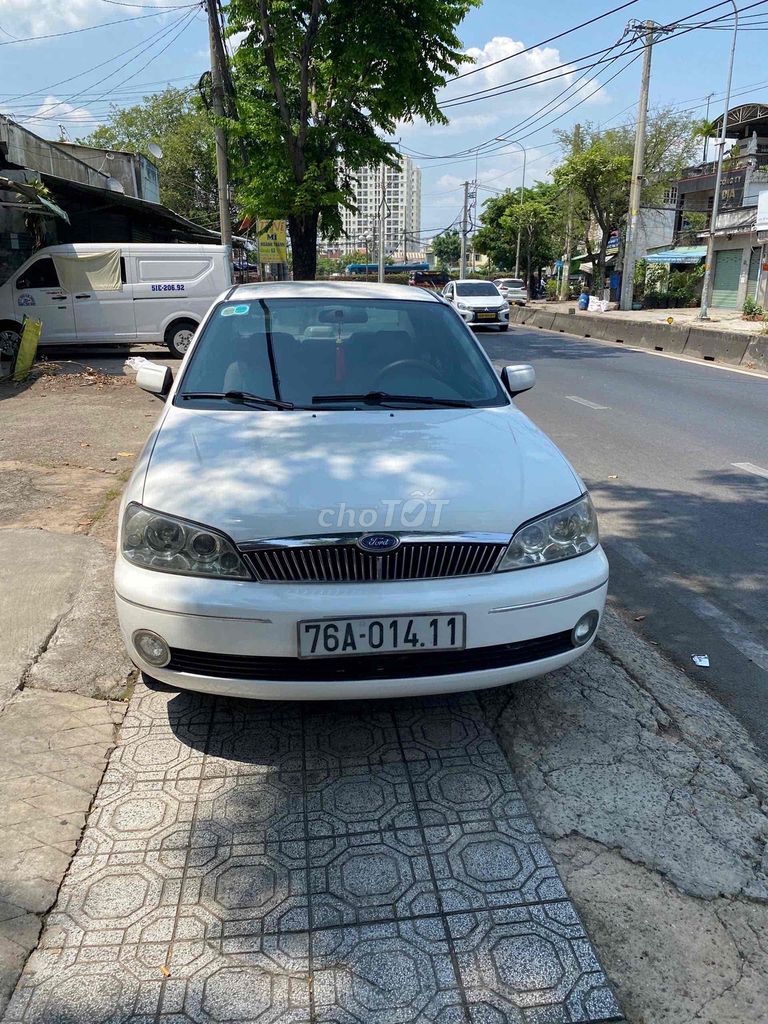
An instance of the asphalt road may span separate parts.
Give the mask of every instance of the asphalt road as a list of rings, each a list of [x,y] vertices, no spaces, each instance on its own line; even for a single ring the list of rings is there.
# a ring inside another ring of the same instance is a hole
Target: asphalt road
[[[478,336],[497,366],[515,362],[532,362],[537,372],[537,387],[517,400],[520,407],[561,447],[588,485],[600,515],[602,539],[611,563],[613,601],[637,618],[636,628],[666,651],[737,716],[764,750],[768,751],[768,378],[538,330],[511,327],[506,335],[483,332]],[[693,655],[708,654],[710,668],[696,668]]]

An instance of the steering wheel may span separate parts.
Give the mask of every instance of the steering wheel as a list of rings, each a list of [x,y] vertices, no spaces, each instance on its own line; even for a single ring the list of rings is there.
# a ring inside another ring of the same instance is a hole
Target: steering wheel
[[[441,380],[434,366],[425,360],[410,358],[406,358],[394,361],[383,368],[377,375],[375,379],[375,384],[379,385],[383,378],[394,373],[407,369],[415,369],[426,372],[432,379]]]

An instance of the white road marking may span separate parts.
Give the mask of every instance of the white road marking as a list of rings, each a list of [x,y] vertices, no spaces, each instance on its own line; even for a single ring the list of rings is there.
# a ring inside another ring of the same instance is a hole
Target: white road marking
[[[603,406],[577,396],[565,396],[567,399],[592,409],[595,410],[606,410],[610,407]]]
[[[710,622],[727,642],[759,667],[768,673],[768,650],[760,643],[740,624],[705,598],[692,591],[681,589],[676,599],[700,617]],[[613,545],[628,562],[644,572],[653,572],[655,578],[649,579],[650,583],[661,583],[672,578],[662,572],[657,564],[637,546],[626,540],[618,539],[613,541]]]
[[[752,463],[746,462],[741,463],[732,463],[731,465],[742,470],[764,478],[768,479],[768,469],[763,468]]]

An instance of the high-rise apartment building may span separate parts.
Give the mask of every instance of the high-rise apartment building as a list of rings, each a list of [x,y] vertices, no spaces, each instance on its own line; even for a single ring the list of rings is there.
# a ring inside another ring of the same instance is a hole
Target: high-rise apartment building
[[[386,200],[387,212],[385,234],[385,254],[397,260],[403,260],[423,252],[421,237],[421,169],[414,165],[410,157],[401,155],[399,169],[377,165],[367,166],[354,171],[357,212],[342,210],[343,233],[339,246],[344,253],[365,249],[367,245],[371,253],[371,262],[375,261],[378,242],[380,207],[382,194],[382,177],[386,176]]]

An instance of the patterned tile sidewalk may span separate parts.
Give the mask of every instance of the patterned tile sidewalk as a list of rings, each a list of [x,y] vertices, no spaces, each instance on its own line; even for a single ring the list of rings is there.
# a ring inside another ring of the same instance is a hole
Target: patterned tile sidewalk
[[[245,702],[138,687],[88,821],[87,829],[36,951],[30,959],[3,1021],[7,1024],[422,1024],[571,1024],[622,1019],[606,979],[474,696],[379,703],[308,705]]]

